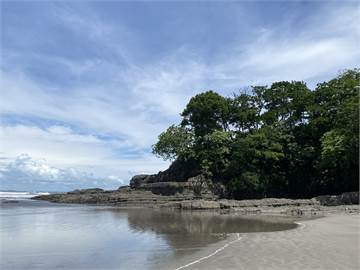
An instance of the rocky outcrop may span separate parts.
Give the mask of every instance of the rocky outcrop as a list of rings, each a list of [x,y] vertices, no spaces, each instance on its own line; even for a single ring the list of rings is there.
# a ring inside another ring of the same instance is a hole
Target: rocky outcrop
[[[143,174],[139,175],[135,175],[130,181],[130,187],[134,188],[138,188],[140,185],[145,184],[161,182],[186,182],[190,178],[198,175],[201,173],[198,167],[195,162],[189,161],[179,161],[177,160],[172,163],[168,169],[164,171],[160,171],[158,174],[150,175]]]
[[[224,197],[225,193],[225,187],[219,183],[215,184],[208,180],[201,174],[194,177],[192,177],[183,182],[170,181],[166,182],[148,182],[147,179],[152,176],[140,175],[134,176],[131,181],[130,186],[133,190],[151,191],[153,194],[166,196],[181,195],[181,194],[192,197],[197,198],[212,199],[216,199]]]
[[[192,194],[190,187],[187,182],[155,182],[157,183],[152,183],[142,184],[137,188],[140,190],[146,190],[150,191],[154,194],[167,196],[174,195],[178,193],[182,193],[186,192]]]
[[[195,169],[190,173],[182,173],[179,177],[179,171],[184,165],[179,165],[179,162],[174,162],[167,171],[157,173],[156,175],[147,175],[143,174],[134,176],[130,181],[130,187],[135,190],[150,191],[154,194],[158,195],[169,196],[180,194],[196,198],[215,199],[221,198],[225,196],[225,187],[219,183],[213,183],[201,174]]]
[[[100,188],[93,188],[89,189],[77,189],[73,191],[67,193],[72,194],[92,194],[97,193],[105,191],[104,190]]]
[[[187,200],[193,200],[194,196],[187,194],[179,194],[167,196],[159,195],[155,194],[150,191],[146,190],[139,190],[133,189],[129,187],[125,187],[117,190],[108,191],[88,192],[74,192],[62,193],[46,195],[42,195],[34,197],[33,199],[61,203],[72,203],[87,204],[108,205],[119,206],[152,207],[160,205],[165,203],[182,201]]]
[[[358,191],[356,192],[349,192],[343,193],[339,195],[327,195],[315,197],[316,200],[320,202],[321,205],[329,206],[348,205],[355,204],[359,204],[359,193]]]
[[[130,187],[134,189],[137,188],[138,188],[143,184],[147,183],[146,179],[150,177],[150,175],[142,174],[138,175],[133,176],[131,180],[130,181]]]
[[[123,187],[117,190],[107,191],[99,189],[82,190],[59,194],[43,195],[35,197],[32,199],[42,200],[60,203],[71,203],[90,204],[105,205],[127,207],[145,207],[168,208],[186,210],[205,210],[228,211],[236,211],[243,214],[282,214],[290,216],[315,215],[327,211],[333,207],[342,207],[343,211],[359,212],[359,205],[343,205],[350,202],[357,202],[356,195],[352,193],[335,196],[343,199],[343,201],[336,199],[335,201],[334,196],[321,196],[311,199],[287,199],[269,198],[257,200],[231,200],[211,198],[201,198],[194,196],[194,193],[188,192],[177,192],[173,195],[167,195],[167,196],[155,194],[150,190],[141,190],[128,187]],[[333,206],[329,206],[329,197],[332,204],[335,202],[343,204],[340,206]],[[171,182],[177,190],[182,183]],[[161,186],[161,183],[153,183],[151,187],[153,188]]]

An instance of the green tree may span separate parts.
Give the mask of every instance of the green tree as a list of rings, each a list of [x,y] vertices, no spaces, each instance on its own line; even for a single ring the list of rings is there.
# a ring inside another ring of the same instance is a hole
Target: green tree
[[[159,135],[157,143],[152,146],[152,152],[165,160],[173,160],[178,159],[187,160],[193,158],[195,154],[193,148],[194,138],[192,132],[184,128],[184,127],[172,125],[164,132]]]
[[[229,165],[230,151],[232,142],[230,133],[228,132],[217,130],[213,132],[204,136],[202,140],[201,148],[198,148],[196,158],[201,166],[203,173],[208,177],[215,179],[221,178],[225,174],[227,169]]]
[[[336,78],[318,85],[314,94],[315,100],[311,108],[311,119],[310,123],[313,130],[313,137],[318,138],[318,177],[316,181],[318,192],[323,193],[337,193],[343,191],[348,191],[358,189],[359,169],[359,89],[360,74],[358,70],[350,70],[344,72]]]
[[[192,97],[182,114],[183,119],[180,126],[171,126],[159,136],[159,140],[153,147],[153,152],[165,159],[175,160],[174,164],[178,164],[179,171],[192,170],[191,176],[201,172],[206,180],[220,181],[227,186],[229,196],[237,199],[274,196],[308,197],[326,193],[331,194],[354,190],[358,190],[359,168],[359,88],[360,74],[357,69],[344,72],[332,80],[317,85],[316,90],[310,91],[304,82],[276,82],[269,86],[260,86],[252,87],[252,92],[235,95],[231,98],[225,98],[211,90]]]
[[[229,185],[230,189],[237,187],[242,187],[239,183],[234,186],[234,181],[237,182],[243,179],[248,179],[246,184],[248,191],[251,186],[251,182],[253,190],[250,194],[256,193],[262,196],[276,196],[282,193],[286,190],[286,180],[280,166],[284,156],[283,147],[280,142],[281,142],[283,136],[280,131],[280,130],[269,127],[265,127],[245,136],[241,135],[237,137],[233,144],[231,160],[231,163],[229,167]],[[242,198],[249,196],[246,194],[241,194],[241,191],[237,190],[231,190],[232,194],[237,198]]]
[[[358,69],[346,71],[338,76],[338,77],[329,81],[318,84],[316,89],[313,93],[313,102],[310,107],[310,116],[311,124],[318,134],[314,134],[319,138],[326,132],[332,129],[337,124],[339,120],[342,121],[339,117],[339,115],[348,102],[352,102],[354,104],[358,104],[360,73]],[[358,116],[350,115],[349,116],[343,115],[345,120],[349,118],[353,121],[357,121]]]
[[[246,133],[254,129],[258,128],[259,122],[260,113],[260,109],[257,105],[257,101],[255,96],[246,94],[242,94],[238,95],[235,95],[233,99],[230,102],[230,123],[240,132]]]
[[[261,94],[263,101],[265,111],[262,115],[263,122],[269,125],[280,124],[284,124],[290,128],[302,123],[307,119],[307,107],[310,101],[311,93],[305,83],[293,81],[289,82],[284,81],[282,82],[273,83],[270,88],[266,88]]]
[[[228,131],[229,125],[228,126],[229,118],[229,103],[227,99],[216,93],[212,91],[207,91],[207,92],[199,94],[192,98],[181,115],[183,118],[182,122],[182,126],[189,126],[193,130],[196,137],[200,137],[210,133],[216,130]]]

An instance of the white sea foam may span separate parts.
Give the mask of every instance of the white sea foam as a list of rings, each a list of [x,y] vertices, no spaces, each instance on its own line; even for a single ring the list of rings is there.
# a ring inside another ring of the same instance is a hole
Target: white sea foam
[[[8,191],[0,191],[0,198],[10,198],[15,199],[13,198],[23,199],[30,198],[39,195],[47,195],[51,193],[43,192],[26,192]]]

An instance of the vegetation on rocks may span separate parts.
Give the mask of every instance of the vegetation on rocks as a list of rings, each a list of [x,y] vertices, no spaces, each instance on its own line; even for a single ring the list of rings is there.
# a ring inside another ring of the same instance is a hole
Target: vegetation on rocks
[[[348,70],[330,81],[318,84],[315,90],[310,90],[304,82],[294,81],[275,82],[270,86],[253,86],[250,92],[235,94],[231,97],[224,97],[213,91],[198,94],[191,99],[182,113],[182,120],[180,124],[171,126],[159,136],[159,140],[153,147],[153,152],[164,159],[174,160],[187,170],[187,164],[191,164],[189,171],[197,166],[203,175],[214,183],[220,183],[226,186],[229,197],[237,199],[269,197],[311,197],[323,194],[337,194],[358,189],[359,169],[359,86],[360,74],[359,70]]]

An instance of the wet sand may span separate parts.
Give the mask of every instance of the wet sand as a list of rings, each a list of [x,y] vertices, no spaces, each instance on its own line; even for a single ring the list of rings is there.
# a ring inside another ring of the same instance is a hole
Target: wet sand
[[[244,269],[275,269],[322,269],[326,270],[337,269],[360,269],[360,214],[346,214],[336,213],[322,218],[300,221],[300,226],[292,230],[276,232],[234,234],[227,240],[209,246],[205,249],[183,258],[178,261],[174,261],[167,269]]]
[[[206,250],[208,246],[228,239],[227,235],[240,232],[245,233],[251,232],[255,233],[286,230],[297,227],[290,221],[266,220],[257,220],[252,217],[227,213],[220,213],[213,211],[182,211],[170,209],[133,208],[129,209],[97,206],[56,204],[42,201],[36,201],[24,199],[12,200],[0,200],[0,269],[35,270],[66,269],[70,270],[91,269],[111,270],[157,269],[170,269],[166,266],[200,250]]]

